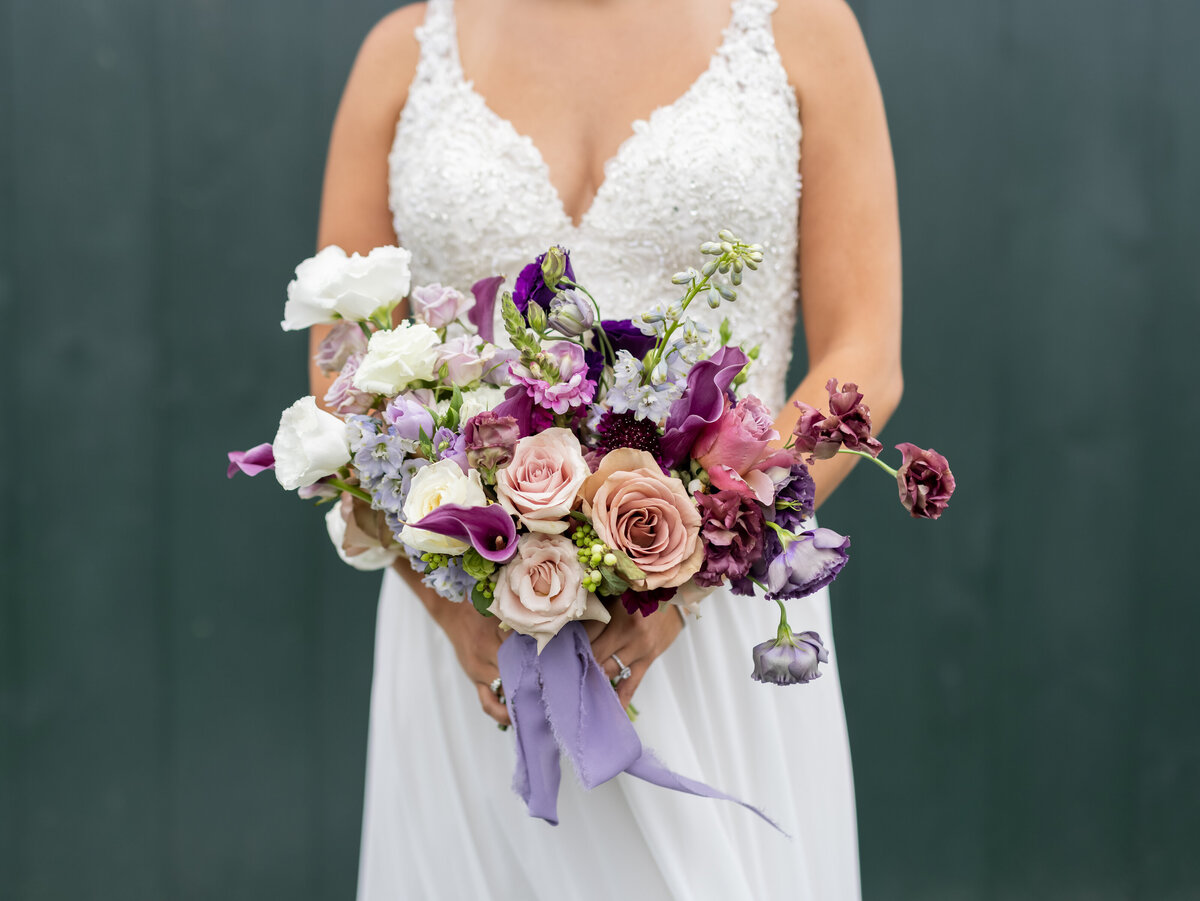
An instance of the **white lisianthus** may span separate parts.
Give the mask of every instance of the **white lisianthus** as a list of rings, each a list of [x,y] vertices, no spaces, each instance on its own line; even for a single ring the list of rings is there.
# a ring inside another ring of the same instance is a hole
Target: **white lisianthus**
[[[335,473],[350,460],[351,456],[347,435],[346,422],[317,407],[315,397],[308,396],[299,400],[283,412],[272,446],[275,458],[275,475],[283,488],[290,491],[311,485],[320,479]]]
[[[367,352],[354,374],[353,383],[355,388],[370,394],[396,395],[414,382],[433,379],[440,340],[435,330],[424,324],[405,322],[393,329],[374,333],[369,340]]]
[[[351,567],[363,571],[378,571],[391,565],[399,554],[401,549],[398,543],[386,548],[376,545],[353,555],[348,554],[344,546],[347,529],[347,524],[339,504],[332,504],[326,516],[326,525],[329,536],[340,558]]]
[[[470,507],[487,505],[488,501],[477,470],[465,474],[457,462],[451,459],[445,459],[424,467],[413,476],[408,495],[402,508],[403,518],[409,523],[415,523],[444,504],[456,504]],[[404,543],[420,551],[453,555],[463,554],[471,545],[461,540],[405,525],[399,536]]]
[[[407,249],[391,246],[375,248],[365,258],[358,253],[348,256],[342,248],[332,244],[296,267],[296,277],[287,288],[288,297],[281,326],[284,330],[301,330],[316,324],[333,322],[340,318],[353,321],[364,321],[380,308],[389,311],[408,294],[411,282],[409,264],[411,256]]]

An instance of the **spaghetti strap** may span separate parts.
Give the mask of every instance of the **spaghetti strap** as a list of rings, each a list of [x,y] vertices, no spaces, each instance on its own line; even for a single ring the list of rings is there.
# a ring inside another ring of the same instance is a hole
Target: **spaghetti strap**
[[[420,48],[420,53],[416,76],[419,81],[447,84],[461,78],[461,68],[458,57],[456,32],[454,20],[453,0],[427,0],[425,19],[415,32]]]

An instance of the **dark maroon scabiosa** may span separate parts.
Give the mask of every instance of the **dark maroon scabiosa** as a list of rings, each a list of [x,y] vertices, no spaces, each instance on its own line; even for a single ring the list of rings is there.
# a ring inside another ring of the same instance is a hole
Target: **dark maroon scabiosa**
[[[648,452],[658,460],[661,456],[660,435],[657,426],[650,420],[637,419],[633,412],[616,413],[608,410],[601,417],[596,428],[599,438],[597,449],[606,453],[621,447],[627,447]]]
[[[946,458],[932,449],[924,450],[910,443],[902,443],[895,446],[903,455],[902,464],[897,472],[900,501],[914,518],[938,519],[944,511],[955,488],[955,480]]]
[[[762,506],[753,499],[731,490],[723,490],[715,493],[696,495],[702,518],[700,536],[705,548],[704,564],[694,577],[695,582],[702,587],[715,587],[726,579],[740,579],[748,575],[762,545],[764,528],[764,514]]]
[[[631,588],[626,590],[619,598],[627,613],[631,615],[638,612],[643,616],[648,616],[657,611],[662,603],[670,601],[678,590],[674,587],[661,587],[644,591],[637,591]]]
[[[801,416],[793,432],[796,450],[817,459],[828,459],[834,456],[840,448],[865,452],[875,457],[882,451],[882,444],[872,436],[869,407],[862,403],[863,396],[854,383],[846,383],[839,391],[836,379],[830,379],[826,385],[829,396],[829,414],[825,415],[821,410],[799,401],[794,404],[801,412]]]

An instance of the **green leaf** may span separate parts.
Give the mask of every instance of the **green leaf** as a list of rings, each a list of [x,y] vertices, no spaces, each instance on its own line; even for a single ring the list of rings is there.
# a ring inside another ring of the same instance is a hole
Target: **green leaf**
[[[473,587],[471,594],[471,600],[473,605],[478,612],[485,616],[491,617],[494,615],[488,611],[488,607],[492,604],[492,600],[483,595],[480,589],[480,583]]]
[[[616,574],[610,567],[600,567],[599,570],[602,580],[601,593],[611,596],[618,596],[624,593],[629,587],[629,583]]]
[[[616,548],[610,548],[611,552],[616,556],[617,561],[613,569],[623,578],[629,582],[637,580],[642,580],[646,578],[646,573],[636,566],[628,556]]]

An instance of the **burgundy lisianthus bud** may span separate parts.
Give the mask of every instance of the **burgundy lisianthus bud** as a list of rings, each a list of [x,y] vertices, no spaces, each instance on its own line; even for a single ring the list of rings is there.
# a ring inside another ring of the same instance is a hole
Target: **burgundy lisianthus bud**
[[[819,663],[828,662],[829,656],[817,632],[807,631],[792,636],[789,629],[785,634],[775,640],[764,642],[754,647],[752,653],[754,664],[752,678],[761,682],[779,685],[804,684],[820,677]]]
[[[484,411],[468,419],[464,426],[463,433],[468,464],[473,468],[489,472],[493,472],[511,462],[516,444],[521,436],[517,421],[513,416],[498,415],[493,411]]]
[[[340,371],[351,356],[366,353],[368,341],[366,336],[357,322],[342,321],[335,325],[319,346],[314,358],[316,365],[324,372],[328,374]]]
[[[694,582],[703,587],[714,587],[721,584],[725,578],[738,579],[747,576],[761,548],[764,528],[764,515],[762,507],[755,501],[736,491],[724,490],[711,494],[696,495],[702,518],[700,536],[705,548],[705,558],[701,569],[694,577]]]
[[[897,473],[900,500],[914,518],[938,519],[944,511],[955,488],[955,480],[946,458],[932,449],[926,450],[909,443],[902,443],[895,446],[903,454],[903,462]]]
[[[670,601],[677,592],[677,587],[662,587],[643,591],[638,591],[631,588],[626,590],[620,597],[621,602],[625,609],[631,616],[638,611],[645,617],[658,611],[661,604]]]
[[[793,433],[796,440],[796,449],[817,459],[830,459],[841,448],[864,451],[875,457],[882,451],[882,444],[871,435],[870,407],[862,403],[863,396],[854,383],[846,383],[839,391],[836,379],[831,379],[825,384],[830,397],[828,417],[818,409],[799,401],[794,404],[802,413]]]

